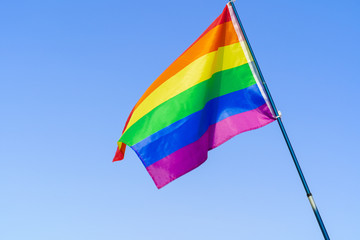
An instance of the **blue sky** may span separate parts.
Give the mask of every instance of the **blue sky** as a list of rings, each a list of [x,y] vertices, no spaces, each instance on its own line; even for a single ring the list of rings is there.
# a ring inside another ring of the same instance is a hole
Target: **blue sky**
[[[227,1],[81,1],[47,1],[3,1],[0,10],[0,192],[0,239],[13,240],[26,240],[165,239],[274,239],[279,240],[322,239],[321,234],[277,124],[273,123],[263,128],[242,134],[210,152],[208,162],[160,190],[154,184],[134,152],[128,149],[125,160],[117,163],[111,162],[125,121],[133,105],[156,77],[192,43],[222,11]],[[359,224],[360,208],[360,164],[358,160],[359,136],[358,78],[360,28],[359,1],[260,1],[236,1],[236,6],[260,65],[278,108],[283,113],[283,120],[319,209],[332,239],[356,239],[360,234]]]

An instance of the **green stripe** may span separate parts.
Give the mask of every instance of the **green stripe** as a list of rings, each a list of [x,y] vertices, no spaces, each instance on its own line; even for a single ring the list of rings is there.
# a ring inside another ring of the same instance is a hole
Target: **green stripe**
[[[132,125],[122,136],[119,141],[131,146],[160,130],[185,117],[204,108],[205,104],[210,100],[226,94],[246,88],[257,83],[256,82],[248,64],[243,65],[230,69],[215,73],[211,78],[192,87],[161,104],[155,108]]]

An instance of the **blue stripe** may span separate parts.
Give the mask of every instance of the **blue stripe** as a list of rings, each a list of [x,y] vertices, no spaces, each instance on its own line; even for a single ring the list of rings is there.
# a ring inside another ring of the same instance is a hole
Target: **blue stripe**
[[[174,152],[196,141],[205,133],[209,126],[218,122],[228,117],[255,109],[266,103],[256,84],[255,84],[247,88],[227,94],[211,100],[207,103],[203,109],[188,116],[151,135],[135,145],[131,146],[138,154],[146,167]]]

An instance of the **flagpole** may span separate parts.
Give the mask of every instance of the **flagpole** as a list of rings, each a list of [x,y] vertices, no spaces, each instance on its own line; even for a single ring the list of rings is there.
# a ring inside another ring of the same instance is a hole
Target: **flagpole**
[[[278,111],[276,107],[272,97],[266,83],[259,66],[254,53],[251,46],[244,29],[236,9],[233,1],[229,1],[234,11],[241,29],[249,49],[254,60],[254,62],[258,72],[265,91],[267,95],[272,108],[273,108],[275,115],[276,113],[276,118],[280,128],[289,150],[296,168],[302,183],[305,190],[311,206],[323,235],[325,240],[330,240],[329,236],[319,212],[309,188],[304,175],[302,171],[289,138],[287,134]]]

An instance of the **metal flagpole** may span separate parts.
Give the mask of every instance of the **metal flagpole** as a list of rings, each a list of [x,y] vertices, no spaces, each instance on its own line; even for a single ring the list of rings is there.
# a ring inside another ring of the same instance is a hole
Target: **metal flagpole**
[[[309,188],[307,184],[304,176],[298,161],[293,148],[286,132],[280,116],[278,111],[272,98],[269,90],[263,76],[255,56],[251,46],[244,29],[236,9],[233,1],[230,0],[231,5],[234,10],[236,16],[241,29],[250,51],[254,60],[254,62],[258,72],[265,91],[269,99],[271,105],[276,115],[277,121],[279,125],[291,155],[296,168],[305,190],[310,203],[316,218],[325,240],[330,240],[329,236],[326,229],[314,200]]]

